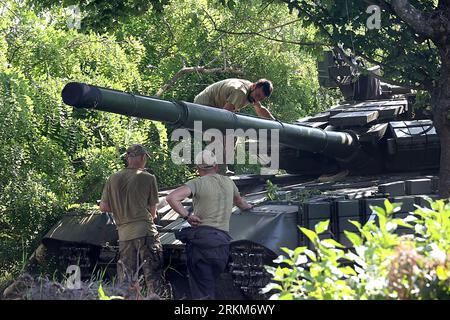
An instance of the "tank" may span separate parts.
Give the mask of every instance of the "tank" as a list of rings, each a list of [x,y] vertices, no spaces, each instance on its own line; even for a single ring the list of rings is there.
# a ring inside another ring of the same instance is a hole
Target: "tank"
[[[233,239],[227,272],[221,275],[218,297],[222,299],[265,299],[259,290],[271,280],[263,265],[270,265],[277,256],[283,254],[282,247],[312,246],[299,230],[298,225],[312,229],[319,221],[330,220],[329,230],[320,237],[332,238],[350,248],[351,243],[344,235],[344,230],[357,231],[348,220],[355,220],[364,223],[376,217],[369,206],[382,206],[385,199],[402,203],[402,208],[396,215],[402,218],[415,209],[414,205],[427,206],[426,197],[437,198],[440,143],[430,117],[414,109],[415,95],[406,89],[380,82],[373,74],[361,75],[353,68],[343,63],[337,52],[329,51],[319,63],[319,82],[323,87],[340,88],[346,100],[318,114],[290,123],[286,123],[239,114],[187,102],[169,101],[76,82],[68,83],[62,91],[62,98],[65,103],[76,108],[91,108],[101,112],[108,112],[160,121],[177,128],[194,129],[194,120],[202,120],[203,129],[279,129],[280,168],[285,170],[286,174],[276,175],[239,175],[232,178],[247,201],[253,204],[253,210],[242,212],[234,207],[230,223],[230,233]],[[38,261],[41,250],[57,258],[55,263],[63,270],[72,264],[78,264],[83,274],[91,274],[94,268],[100,268],[113,276],[118,252],[118,236],[112,215],[93,210],[68,212],[46,235],[35,255]],[[172,285],[175,299],[190,298],[186,274],[184,245],[174,238],[174,231],[189,225],[165,202],[165,196],[172,190],[160,190],[157,222],[164,251],[167,278]],[[188,210],[192,210],[192,201],[187,198],[183,204]],[[398,233],[409,233],[408,229],[399,228]]]

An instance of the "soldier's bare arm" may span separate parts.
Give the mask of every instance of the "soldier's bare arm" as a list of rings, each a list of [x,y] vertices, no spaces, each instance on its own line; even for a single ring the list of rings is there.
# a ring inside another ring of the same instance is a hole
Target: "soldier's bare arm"
[[[157,215],[156,204],[154,205],[150,205],[149,204],[148,209],[153,219],[155,219]]]
[[[248,203],[247,203],[245,199],[244,199],[238,194],[233,197],[233,201],[234,205],[236,205],[239,209],[244,210],[248,210],[252,208],[252,206]]]
[[[233,112],[237,111],[236,110],[235,104],[234,106],[232,103],[227,102],[223,108],[223,109]]]
[[[108,202],[102,201],[101,201],[99,205],[99,207],[100,211],[105,212],[110,212],[112,211],[110,207]]]
[[[258,102],[257,102],[253,104],[255,110],[258,115],[262,117],[270,119],[275,120],[275,118],[267,108],[263,106]]]
[[[166,200],[172,208],[174,210],[178,213],[184,218],[186,218],[189,223],[194,226],[198,225],[202,222],[199,217],[193,215],[189,215],[189,213],[186,208],[182,205],[181,201],[191,195],[191,189],[185,185],[176,189],[169,194],[166,198]]]

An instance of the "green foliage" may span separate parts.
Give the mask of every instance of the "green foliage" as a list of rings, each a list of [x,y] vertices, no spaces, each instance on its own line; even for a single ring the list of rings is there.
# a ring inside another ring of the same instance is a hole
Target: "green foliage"
[[[166,98],[193,101],[194,97],[209,84],[230,77],[237,77],[255,81],[260,78],[268,78],[274,82],[274,91],[271,97],[263,102],[280,120],[291,121],[318,111],[336,102],[336,94],[320,89],[317,80],[316,60],[317,52],[310,48],[295,44],[272,41],[251,34],[257,29],[269,29],[264,34],[268,36],[283,39],[289,38],[314,43],[316,33],[314,28],[307,29],[291,24],[284,28],[275,27],[295,19],[295,15],[290,15],[284,5],[275,2],[269,5],[264,1],[235,1],[232,11],[215,1],[205,1],[186,0],[170,2],[164,9],[164,15],[157,15],[149,13],[131,20],[129,24],[123,26],[117,36],[126,38],[131,36],[141,39],[146,49],[140,68],[144,87],[146,92],[154,93],[183,67],[204,66],[208,68],[218,68],[229,67],[240,70],[243,74],[223,73],[208,74],[196,73],[187,74],[179,79],[162,97]],[[254,114],[253,108],[247,107],[241,112]]]
[[[272,183],[270,180],[266,180],[266,186],[267,194],[267,198],[272,201],[279,200],[280,200],[280,197],[278,193],[279,191],[279,189],[277,185]]]
[[[400,204],[392,204],[386,199],[385,208],[373,207],[378,219],[378,225],[372,220],[362,226],[356,221],[351,222],[358,228],[359,233],[345,232],[346,236],[353,244],[353,249],[347,250],[339,243],[331,239],[320,240],[319,235],[327,230],[328,221],[318,223],[315,227],[315,231],[304,228],[300,228],[315,247],[315,252],[305,247],[299,247],[295,249],[281,248],[287,254],[274,261],[280,266],[266,268],[273,276],[273,282],[266,286],[263,292],[275,292],[271,299],[423,299],[450,299],[450,204],[440,200],[430,202],[432,209],[418,208],[405,219],[393,218],[392,214],[400,209]],[[394,233],[398,226],[415,229],[415,235],[400,236]]]
[[[31,90],[23,76],[11,70],[0,72],[0,210],[0,236],[1,240],[0,261],[0,271],[9,270],[11,260],[22,261],[24,256],[29,254],[28,248],[35,245],[47,225],[56,222],[55,218],[61,213],[63,205],[73,188],[73,181],[63,178],[72,173],[66,157],[60,146],[50,139],[40,135],[35,125],[36,119],[32,110],[36,110],[30,94]]]
[[[235,165],[229,165],[230,170],[235,172],[236,175],[247,174],[258,174],[261,172],[262,166],[254,156],[252,157],[249,151],[247,150],[244,151],[245,160],[245,164],[240,164],[241,159],[240,159],[238,154],[240,151],[238,150],[245,148],[245,141],[238,139],[235,149]]]
[[[127,22],[132,17],[141,15],[150,9],[157,13],[163,12],[164,6],[170,1],[166,0],[145,0],[123,1],[112,1],[102,0],[88,1],[66,0],[61,1],[49,0],[29,0],[28,2],[38,8],[42,9],[46,8],[47,9],[62,5],[66,7],[76,5],[83,14],[81,16],[81,26],[82,30],[93,30],[103,32],[116,29],[119,25]]]
[[[294,192],[292,192],[291,197],[290,195],[292,201],[304,202],[305,200],[313,198],[315,196],[321,195],[323,193],[319,190],[317,189],[307,188],[303,188],[305,189],[300,189]]]
[[[425,91],[420,91],[416,93],[416,98],[413,108],[414,106],[414,111],[413,111],[417,118],[418,117],[424,116],[428,117],[431,117],[432,112],[431,97],[430,93]]]
[[[367,22],[372,13],[365,12],[369,5],[366,1],[352,0],[319,2],[310,0],[302,1],[283,0],[291,11],[297,13],[302,19],[304,25],[317,25],[320,34],[329,44],[342,46],[356,56],[362,57],[371,65],[381,65],[384,77],[402,84],[430,89],[434,80],[439,77],[439,70],[441,63],[438,49],[433,42],[423,39],[417,35],[413,29],[399,17],[394,10],[385,9],[391,7],[388,0],[385,6],[381,6],[381,21],[379,29],[367,27]],[[419,10],[429,12],[436,8],[438,2],[426,0],[417,0],[412,3]]]
[[[102,285],[101,283],[98,288],[98,292],[99,300],[124,300],[124,298],[120,296],[107,296],[104,292]]]

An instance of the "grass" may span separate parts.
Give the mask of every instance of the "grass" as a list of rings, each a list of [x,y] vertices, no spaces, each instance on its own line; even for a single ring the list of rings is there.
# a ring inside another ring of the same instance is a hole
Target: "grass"
[[[68,279],[73,283],[75,274],[64,274],[56,269],[51,273],[47,270],[36,273],[30,272],[30,261],[24,254],[21,262],[17,263],[17,267],[12,269],[16,271],[4,273],[0,279],[0,299],[41,300],[110,300],[115,299],[138,300],[158,300],[162,298],[170,299],[172,294],[170,286],[163,286],[158,295],[153,293],[148,293],[143,284],[143,276],[138,277],[139,271],[134,275],[130,281],[122,284],[117,283],[116,278],[106,279],[107,267],[103,268],[93,268],[89,280],[79,281],[79,289],[74,289],[67,285]]]

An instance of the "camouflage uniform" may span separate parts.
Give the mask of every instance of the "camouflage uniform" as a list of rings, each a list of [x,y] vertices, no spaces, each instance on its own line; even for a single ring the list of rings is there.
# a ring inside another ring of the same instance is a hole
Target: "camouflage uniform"
[[[117,264],[117,273],[119,282],[133,282],[137,280],[136,269],[137,271],[140,266],[143,273],[147,289],[152,292],[155,292],[164,282],[162,273],[163,263],[163,253],[161,244],[158,237],[151,236],[147,236],[141,238],[119,242],[119,254],[120,258]]]

